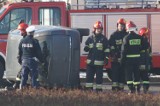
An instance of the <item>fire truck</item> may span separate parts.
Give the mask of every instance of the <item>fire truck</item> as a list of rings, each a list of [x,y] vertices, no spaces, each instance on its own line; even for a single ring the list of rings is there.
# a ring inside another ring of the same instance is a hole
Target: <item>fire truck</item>
[[[152,61],[153,71],[158,73],[160,68],[160,46],[159,48],[160,40],[160,20],[159,22],[160,16],[160,10],[157,3],[156,4],[151,2],[143,2],[143,4],[133,2],[133,4],[130,2],[120,2],[114,3],[110,1],[109,3],[104,0],[100,3],[98,3],[98,6],[94,7],[97,3],[89,4],[90,0],[85,0],[85,5],[78,7],[78,5],[74,5],[76,9],[72,9],[72,5],[69,4],[65,2],[23,2],[7,4],[2,7],[0,11],[0,72],[1,78],[3,74],[5,69],[5,65],[7,34],[8,34],[10,30],[16,29],[20,21],[23,20],[28,24],[31,25],[51,25],[62,26],[73,27],[88,28],[90,29],[90,33],[92,33],[93,28],[93,24],[97,21],[102,21],[104,28],[103,32],[109,40],[109,38],[112,32],[116,30],[116,23],[119,18],[124,18],[129,21],[130,20],[131,20],[136,24],[138,29],[142,27],[148,27],[150,30],[150,35],[149,39],[152,49]],[[86,64],[85,62],[87,53],[83,51],[84,43],[87,38],[87,36],[82,37],[81,48],[80,70],[85,70],[86,68]],[[109,65],[105,67],[108,69],[110,68],[110,63]],[[136,5],[136,7],[133,6]],[[154,5],[153,7],[151,6]]]

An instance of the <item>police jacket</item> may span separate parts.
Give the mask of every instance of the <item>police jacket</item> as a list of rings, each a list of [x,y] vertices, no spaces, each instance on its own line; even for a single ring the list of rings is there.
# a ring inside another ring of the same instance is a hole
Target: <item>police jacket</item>
[[[110,48],[110,53],[112,63],[113,61],[120,62],[121,51],[121,47],[122,45],[123,39],[127,34],[128,33],[124,30],[125,31],[117,31],[119,30],[116,31],[112,34],[111,35],[109,40]]]
[[[141,54],[140,65],[140,69],[148,69],[149,71],[151,64],[152,66],[152,62],[151,51],[151,47],[149,42],[147,38],[143,36],[143,39],[146,44],[145,44],[147,48],[142,50],[141,51],[140,56]]]
[[[133,32],[131,32],[126,36],[124,37],[122,47],[122,53],[121,57],[122,55],[121,59],[122,57],[121,61],[122,63],[127,62],[137,62],[135,63],[139,62],[140,58],[140,54],[141,50],[143,50],[147,48],[147,46],[145,42],[141,36],[132,31]]]
[[[40,46],[38,40],[33,38],[32,36],[28,35],[20,41],[18,49],[19,49],[18,54],[21,59],[31,59],[35,57],[41,61],[42,62],[43,62],[43,58]]]
[[[93,35],[92,35],[86,40],[85,44],[84,51],[89,52],[87,60],[87,64],[94,65],[100,65],[100,66],[104,65],[104,61],[105,59],[108,64],[108,60],[109,50],[110,52],[109,47],[109,43],[106,37],[103,35],[102,34],[96,35],[93,33]]]

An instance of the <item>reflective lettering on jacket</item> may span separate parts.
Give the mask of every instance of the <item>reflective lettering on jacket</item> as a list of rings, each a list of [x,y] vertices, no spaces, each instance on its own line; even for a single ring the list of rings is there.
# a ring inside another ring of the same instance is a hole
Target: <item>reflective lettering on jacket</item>
[[[33,48],[33,44],[28,44],[30,43],[24,44],[23,42],[22,47],[22,48],[26,48],[25,47],[29,48]]]
[[[117,45],[121,45],[123,41],[121,40],[123,39],[118,39],[120,40],[115,40],[116,44]]]
[[[131,39],[130,41],[129,39],[129,44],[132,45],[141,45],[141,40],[139,39]]]
[[[101,43],[96,43],[96,46],[97,50],[103,50],[103,44]]]

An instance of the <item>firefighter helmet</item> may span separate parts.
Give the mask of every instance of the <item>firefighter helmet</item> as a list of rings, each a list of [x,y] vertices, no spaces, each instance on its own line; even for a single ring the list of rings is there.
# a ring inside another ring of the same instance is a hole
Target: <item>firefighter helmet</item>
[[[26,28],[29,26],[25,23],[21,23],[19,24],[17,29],[21,31],[21,32],[25,32],[26,34]]]
[[[130,21],[126,23],[126,30],[129,31],[136,31],[137,29],[136,25],[131,21]]]
[[[126,20],[124,18],[120,18],[117,22],[117,24],[124,24],[125,25],[126,24]]]
[[[103,26],[101,21],[98,21],[94,24],[93,28],[96,29],[103,29]]]
[[[144,36],[149,34],[149,29],[145,27],[141,28],[139,31],[139,35]]]

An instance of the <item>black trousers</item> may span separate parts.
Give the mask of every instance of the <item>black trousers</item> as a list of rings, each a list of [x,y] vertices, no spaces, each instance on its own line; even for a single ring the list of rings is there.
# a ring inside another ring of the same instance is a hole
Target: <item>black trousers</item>
[[[111,65],[112,78],[112,82],[123,83],[124,85],[125,81],[125,76],[124,67],[122,66],[121,65],[119,62],[112,62]]]
[[[86,79],[86,82],[89,83],[93,83],[94,81],[94,76],[96,73],[96,84],[102,84],[103,82],[103,66],[91,65],[87,65]]]
[[[125,67],[125,71],[126,79],[127,81],[140,82],[140,73],[139,66],[139,62],[136,63],[136,62],[131,63],[133,62],[126,62]]]

